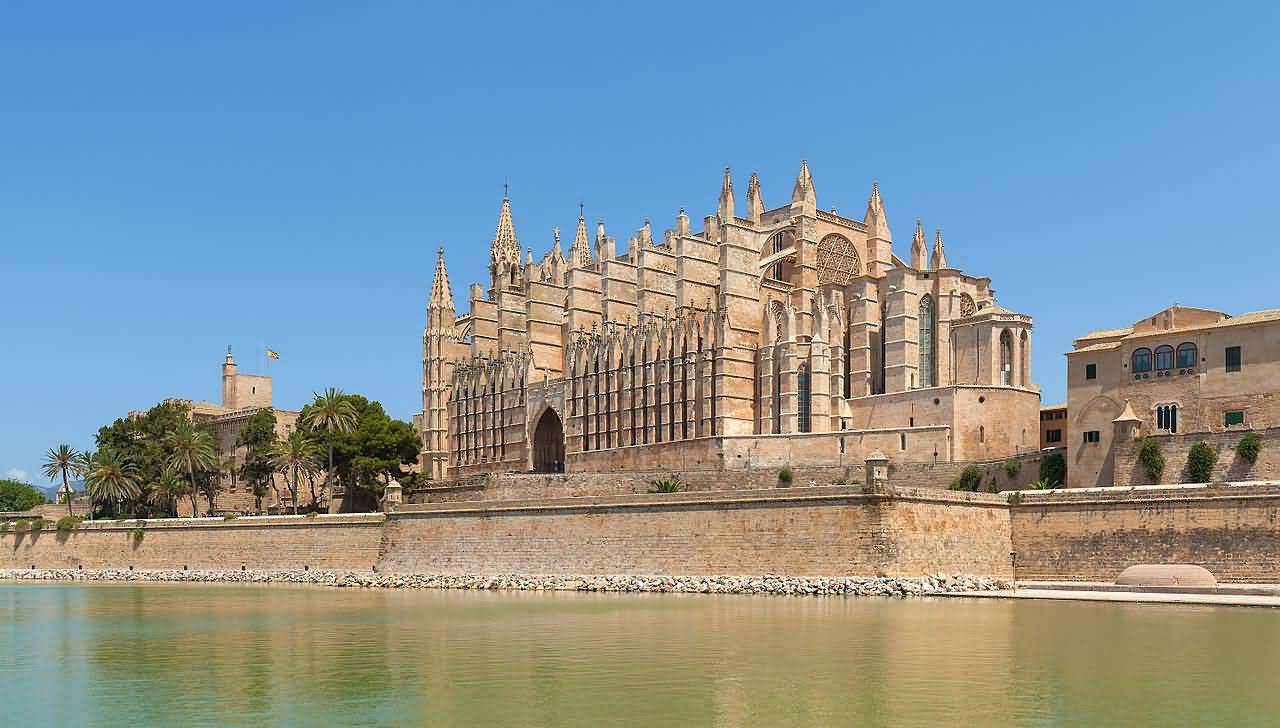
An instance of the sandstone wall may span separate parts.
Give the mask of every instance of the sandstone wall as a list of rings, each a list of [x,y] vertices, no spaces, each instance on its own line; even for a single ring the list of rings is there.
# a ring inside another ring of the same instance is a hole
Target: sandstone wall
[[[354,514],[317,517],[276,517],[244,518],[228,521],[217,519],[171,519],[146,521],[141,542],[131,535],[137,521],[84,523],[73,532],[60,533],[50,527],[38,533],[0,533],[0,568],[84,568],[197,569],[320,569],[369,570],[377,562],[383,518],[382,514]]]
[[[1218,487],[1176,486],[1032,492],[1020,493],[1011,509],[1012,541],[1016,577],[1021,580],[1066,580],[1113,581],[1126,566],[1145,563],[1186,563],[1204,566],[1221,581],[1280,583],[1280,486],[1243,485]]]
[[[774,574],[825,576],[912,575],[941,572],[1010,576],[1008,510],[998,496],[917,490],[892,499],[866,495],[856,488],[802,488],[750,492],[690,493],[596,497],[535,501],[444,503],[409,506],[389,517],[380,570],[449,574],[472,573],[701,575]]]
[[[1258,431],[1262,438],[1261,448],[1256,462],[1252,464],[1236,455],[1236,446],[1248,431],[1243,429],[1220,432],[1201,432],[1176,435],[1153,435],[1149,437],[1161,444],[1166,465],[1160,482],[1173,484],[1191,482],[1192,478],[1186,471],[1190,448],[1201,441],[1214,448],[1219,453],[1213,473],[1213,482],[1280,479],[1280,427]],[[1124,443],[1116,443],[1114,475],[1116,485],[1143,485],[1152,483],[1138,458],[1141,439]]]

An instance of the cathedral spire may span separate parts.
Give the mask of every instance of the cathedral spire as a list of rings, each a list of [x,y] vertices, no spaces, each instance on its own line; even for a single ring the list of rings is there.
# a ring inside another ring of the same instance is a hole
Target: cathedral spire
[[[911,250],[911,267],[917,270],[925,270],[928,264],[928,252],[926,244],[926,239],[921,219],[917,217],[916,221]]]
[[[939,270],[948,268],[941,229],[939,226],[936,231],[935,239],[933,248],[931,266],[932,270]]]
[[[499,219],[493,240],[491,244],[491,262],[496,263],[502,261],[512,262],[518,264],[520,256],[520,245],[515,230],[510,208],[510,200],[504,189],[504,196],[502,200]]]
[[[721,221],[726,222],[732,221],[734,217],[735,207],[731,169],[725,166],[719,201],[718,213]]]
[[[873,186],[864,218],[864,223],[867,228],[869,236],[891,242],[891,235],[883,202],[877,182],[873,180]]]
[[[428,305],[429,312],[440,310],[447,310],[450,317],[456,316],[456,312],[453,299],[444,256],[444,247],[439,247],[437,253],[437,260]]]
[[[753,172],[750,177],[748,185],[747,200],[747,215],[753,224],[760,224],[764,211],[764,207],[758,174]]]
[[[580,203],[580,213],[574,239],[569,251],[568,261],[570,267],[580,267],[590,265],[592,261],[592,256],[583,207]]]
[[[802,160],[801,167],[793,187],[792,200],[793,205],[799,203],[810,206],[816,211],[816,194],[812,176],[809,170],[807,160]]]

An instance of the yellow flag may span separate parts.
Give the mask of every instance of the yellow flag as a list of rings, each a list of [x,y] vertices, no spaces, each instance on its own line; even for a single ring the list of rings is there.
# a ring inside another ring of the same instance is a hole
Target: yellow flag
[[[266,355],[269,359],[278,360],[280,355],[275,351],[268,347],[266,350]]]

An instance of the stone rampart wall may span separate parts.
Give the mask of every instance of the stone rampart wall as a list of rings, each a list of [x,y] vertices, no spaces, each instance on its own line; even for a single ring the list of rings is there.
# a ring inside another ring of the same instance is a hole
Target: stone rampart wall
[[[1012,546],[1016,577],[1021,580],[1062,580],[1113,581],[1126,566],[1148,563],[1186,563],[1204,566],[1221,581],[1280,583],[1280,485],[1236,485],[1219,487],[1183,486],[1062,490],[1018,493],[1011,508]]]
[[[441,503],[408,506],[389,517],[380,570],[449,574],[476,573],[693,575],[781,574],[805,576],[912,575],[942,572],[1010,576],[1008,510],[1000,496],[919,490],[901,493],[894,498],[864,494],[858,487],[800,487],[748,492],[654,494],[527,501]]]
[[[320,569],[369,570],[378,560],[383,518],[381,514],[353,514],[315,517],[249,517],[232,520],[212,519],[169,519],[145,521],[140,542],[134,535],[138,521],[114,521],[86,522],[66,534],[55,530],[50,522],[41,532],[17,533],[12,525],[0,537],[0,568],[91,568],[190,569]]]
[[[1252,464],[1237,455],[1236,447],[1248,430],[1235,430],[1223,432],[1207,432],[1172,435],[1150,435],[1151,439],[1160,443],[1166,462],[1160,482],[1173,484],[1193,482],[1187,469],[1189,451],[1196,443],[1203,442],[1217,450],[1217,459],[1213,473],[1213,482],[1234,482],[1273,479],[1280,479],[1280,427],[1258,431],[1262,438],[1261,447],[1257,460]],[[1138,457],[1141,440],[1116,444],[1114,475],[1115,485],[1143,485],[1152,483]]]

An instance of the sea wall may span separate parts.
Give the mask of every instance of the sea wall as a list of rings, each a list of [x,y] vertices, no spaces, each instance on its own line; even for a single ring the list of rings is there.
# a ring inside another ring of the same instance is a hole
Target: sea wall
[[[389,517],[379,570],[441,574],[486,573],[696,575],[765,573],[808,576],[916,575],[941,572],[1010,577],[1008,508],[1000,496],[923,490],[900,491],[896,496],[870,495],[857,488],[835,486],[703,493],[651,494],[496,502],[433,503],[406,506]]]
[[[71,532],[58,532],[48,523],[43,531],[17,533],[13,527],[0,535],[0,568],[113,568],[217,570],[254,569],[313,569],[370,570],[378,560],[384,516],[380,514],[351,514],[309,518],[304,516],[246,517],[233,520],[213,519],[175,519],[147,520],[143,526],[141,539],[136,538],[137,521],[115,521],[85,522]]]
[[[1184,563],[1204,566],[1221,581],[1280,583],[1280,486],[1265,484],[1214,486],[1154,486],[1127,488],[1099,488],[1017,493],[1010,511],[1015,575],[1018,580],[1062,580],[1113,581],[1126,566],[1148,563]]]

